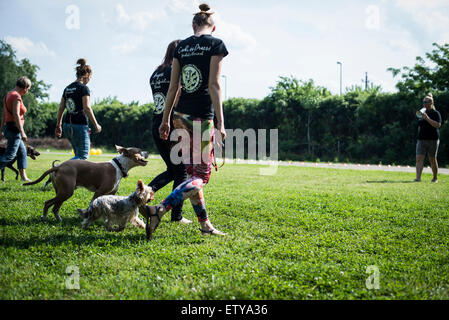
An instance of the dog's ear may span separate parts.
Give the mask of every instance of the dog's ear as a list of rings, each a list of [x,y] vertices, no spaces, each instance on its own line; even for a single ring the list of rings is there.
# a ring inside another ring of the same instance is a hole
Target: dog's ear
[[[140,178],[137,183],[137,188],[139,192],[143,192],[144,188],[144,185],[142,180]]]
[[[119,152],[121,155],[126,149],[120,146],[116,145],[115,145],[117,152]]]

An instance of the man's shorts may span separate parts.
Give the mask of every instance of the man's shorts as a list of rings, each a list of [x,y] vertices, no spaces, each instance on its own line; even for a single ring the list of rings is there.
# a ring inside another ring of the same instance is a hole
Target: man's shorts
[[[423,155],[425,156],[428,152],[429,157],[431,157],[436,158],[438,150],[439,144],[439,140],[419,140],[417,141],[416,150],[416,155]]]

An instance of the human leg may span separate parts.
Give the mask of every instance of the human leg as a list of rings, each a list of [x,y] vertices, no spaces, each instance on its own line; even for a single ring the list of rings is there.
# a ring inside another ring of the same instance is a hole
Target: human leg
[[[426,151],[422,140],[418,140],[416,147],[416,176],[415,181],[417,182],[421,181],[421,177],[424,165],[424,162]]]
[[[0,156],[0,169],[2,169],[6,167],[11,161],[13,161],[16,156],[21,142],[23,143],[22,141],[19,133],[15,133],[13,132],[9,129],[3,126],[3,130],[4,136],[7,140],[7,144],[6,149],[3,155]]]
[[[433,176],[432,182],[437,182],[438,180],[438,165],[437,156],[439,144],[439,140],[434,140],[436,141],[430,141],[429,144],[430,144],[429,149],[429,160],[431,165]]]
[[[27,153],[26,148],[22,140],[19,141],[19,146],[17,152],[17,164],[21,178],[22,181],[30,181],[27,176],[26,174],[27,162]]]
[[[83,160],[87,160],[89,156],[90,144],[89,129],[87,125],[71,124],[63,123],[63,132],[64,136],[68,139],[72,146],[74,153],[74,157],[69,160],[74,160],[78,159]]]

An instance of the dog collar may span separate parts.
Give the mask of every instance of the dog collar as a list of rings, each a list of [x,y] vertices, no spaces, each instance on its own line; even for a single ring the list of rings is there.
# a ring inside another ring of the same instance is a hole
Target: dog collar
[[[118,160],[117,158],[113,158],[112,161],[116,164],[120,171],[123,177],[126,178],[128,175],[126,171],[124,169],[121,164]]]

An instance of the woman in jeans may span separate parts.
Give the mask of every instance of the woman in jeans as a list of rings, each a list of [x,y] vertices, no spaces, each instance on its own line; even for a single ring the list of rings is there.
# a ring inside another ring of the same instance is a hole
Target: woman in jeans
[[[27,161],[27,155],[26,148],[24,144],[27,140],[27,137],[24,131],[24,115],[27,111],[21,97],[27,93],[31,86],[31,81],[26,77],[21,77],[16,81],[16,86],[12,91],[8,92],[4,99],[4,103],[2,121],[2,132],[0,132],[0,141],[4,136],[7,140],[7,145],[5,153],[0,158],[0,170],[5,167],[17,156],[18,167],[22,182],[23,181],[30,181],[26,175]]]
[[[164,214],[185,199],[189,199],[196,214],[202,235],[224,235],[226,234],[214,228],[209,219],[206,209],[203,189],[209,180],[212,166],[214,130],[218,130],[223,141],[226,136],[224,124],[220,84],[219,85],[222,61],[228,52],[222,40],[212,36],[215,26],[211,16],[210,7],[206,4],[199,5],[200,11],[195,14],[192,23],[194,34],[178,44],[175,51],[170,82],[163,117],[159,131],[162,139],[167,140],[170,132],[170,117],[177,91],[181,86],[181,93],[177,107],[173,114],[173,126],[183,133],[181,142],[190,146],[189,159],[185,162],[188,178],[185,182],[181,184],[163,201],[159,205],[147,207],[146,217],[151,219],[147,226],[147,238],[149,238],[158,226]],[[217,119],[217,124],[214,129],[214,114]],[[200,137],[199,141],[193,141],[193,137]]]
[[[87,160],[89,155],[90,146],[90,142],[88,122],[90,120],[94,125],[98,133],[101,132],[101,127],[97,122],[94,114],[90,106],[90,91],[87,85],[92,75],[91,67],[86,64],[86,59],[80,59],[77,61],[76,74],[77,80],[65,88],[61,99],[60,106],[57,117],[57,123],[55,133],[57,137],[65,136],[70,142],[74,151],[74,156],[71,160],[76,159]],[[67,111],[63,120],[62,117],[65,109]]]

